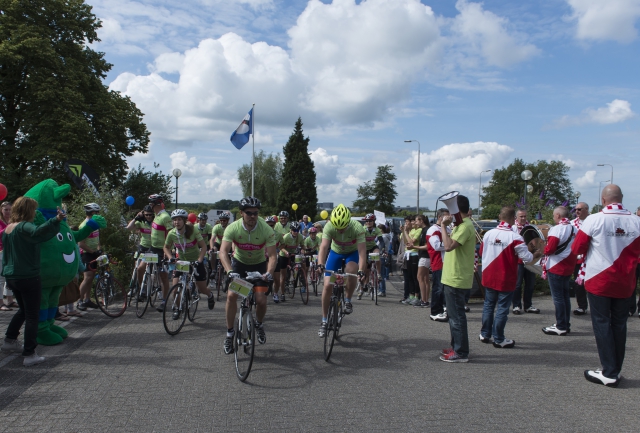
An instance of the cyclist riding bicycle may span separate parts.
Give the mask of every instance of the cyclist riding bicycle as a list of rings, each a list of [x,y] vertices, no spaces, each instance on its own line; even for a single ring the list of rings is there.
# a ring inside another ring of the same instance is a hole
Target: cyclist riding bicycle
[[[374,214],[368,213],[362,220],[365,226],[365,238],[367,254],[367,258],[371,253],[381,253],[376,242],[378,238],[382,235],[382,231],[376,227],[375,223],[376,219]],[[368,263],[366,273],[365,281],[362,285],[357,298],[359,301],[362,297],[362,293],[367,291],[367,284],[369,279],[371,263]],[[380,273],[380,261],[377,261],[376,265],[379,275]],[[377,290],[377,288],[373,288],[373,290]]]
[[[214,226],[212,230],[211,237],[209,241],[209,246],[211,251],[214,252],[220,251],[220,247],[223,237],[225,231],[228,225],[230,219],[230,215],[227,212],[223,212],[218,218],[220,222]],[[217,267],[217,260],[213,252],[211,255],[211,267],[215,273]]]
[[[151,240],[152,222],[155,215],[151,206],[150,205],[146,205],[143,210],[136,215],[129,223],[126,228],[130,231],[140,233],[140,241],[138,247],[138,253],[145,253],[149,251],[151,247]],[[138,284],[141,285],[145,270],[146,270],[146,262],[141,260],[137,268],[137,276]]]
[[[286,270],[290,262],[290,257],[294,256],[297,250],[302,244],[303,240],[301,235],[299,235],[299,223],[294,221],[288,224],[290,228],[290,232],[284,235],[280,243],[280,249],[278,257],[278,266],[280,269],[280,281],[278,286],[282,292],[281,298],[279,298],[277,293],[274,292],[273,300],[276,304],[280,301],[284,302],[286,300],[284,292],[284,288],[286,281],[287,274]]]
[[[187,224],[188,216],[188,212],[181,209],[177,209],[172,212],[171,217],[174,228],[169,231],[166,238],[164,248],[164,254],[172,261],[176,261],[171,251],[174,247],[181,261],[198,262],[196,270],[195,283],[200,293],[208,295],[208,307],[211,311],[215,305],[215,301],[213,293],[206,286],[206,270],[204,264],[204,257],[206,253],[206,245],[200,233],[191,224]],[[179,283],[180,272],[174,271],[173,280],[173,284]]]
[[[312,226],[309,230],[309,236],[304,239],[303,246],[303,252],[306,257],[304,262],[305,274],[307,274],[307,269],[310,263],[310,257],[314,255],[318,255],[318,251],[322,240],[320,236],[318,236],[318,229]]]
[[[240,202],[239,208],[243,217],[229,225],[225,231],[220,250],[220,259],[225,270],[231,278],[245,278],[248,272],[260,272],[263,276],[263,281],[257,283],[254,287],[256,307],[256,325],[257,339],[260,344],[266,344],[266,337],[263,322],[267,308],[267,299],[268,285],[273,279],[273,275],[276,265],[275,236],[273,230],[258,215],[261,204],[259,200],[253,197],[245,197]],[[237,301],[238,295],[230,291],[227,296],[226,309],[226,315],[227,333],[224,342],[224,354],[233,354],[234,321],[237,310]],[[234,260],[230,260],[228,254],[231,250],[231,244],[235,245]]]
[[[282,236],[283,236],[289,233],[290,229],[289,216],[288,212],[284,211],[281,211],[278,215],[278,221],[276,224],[274,229],[278,232],[282,234]]]
[[[164,257],[164,247],[167,234],[171,228],[172,222],[170,215],[165,209],[164,200],[162,196],[158,194],[153,194],[148,197],[149,203],[155,216],[152,223],[151,240],[151,245],[150,252],[158,255],[159,260]],[[156,310],[163,313],[169,289],[170,290],[168,273],[163,267],[159,267],[159,274],[162,288],[163,300]]]
[[[200,233],[205,243],[205,248],[207,251],[210,247],[210,240],[212,236],[213,228],[207,221],[209,216],[203,212],[199,214],[198,213],[196,223],[194,226]]]
[[[265,217],[265,221],[274,231],[275,238],[276,244],[276,252],[278,253],[280,248],[280,244],[282,240],[283,236],[280,232],[276,232],[274,228],[277,222],[277,219],[275,215]],[[272,288],[274,295],[279,292],[280,282],[280,265],[278,260],[273,274],[274,278],[274,282],[271,284],[275,287]],[[274,298],[274,302],[277,303],[280,301]]]
[[[81,260],[85,266],[84,277],[80,285],[80,298],[76,306],[79,310],[83,311],[89,308],[93,308],[97,309],[98,305],[91,301],[90,296],[97,266],[94,261],[101,255],[99,236],[99,230],[95,230],[85,239],[77,244],[81,250]],[[96,203],[89,203],[84,206],[86,217],[79,226],[79,230],[86,226],[94,215],[100,214],[100,206]]]
[[[327,270],[336,271],[341,268],[344,260],[345,266],[343,271],[347,273],[357,273],[362,283],[365,275],[366,261],[365,229],[359,222],[352,220],[350,210],[340,203],[332,212],[329,220],[324,228],[318,259],[318,266],[321,272],[325,266]],[[327,319],[330,301],[332,293],[329,273],[325,273],[322,297],[322,323],[318,333],[319,337],[324,337],[327,327]],[[345,296],[345,314],[351,314],[353,310],[351,299],[357,283],[355,277],[348,277]],[[330,249],[327,258],[327,251]]]

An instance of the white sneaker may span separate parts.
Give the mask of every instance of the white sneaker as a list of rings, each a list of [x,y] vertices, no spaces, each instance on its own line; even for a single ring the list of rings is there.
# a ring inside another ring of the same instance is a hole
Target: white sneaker
[[[493,342],[493,346],[497,348],[513,348],[515,345],[515,341],[509,339],[505,339],[500,343]]]
[[[542,330],[545,334],[550,335],[555,335],[566,336],[568,331],[559,329],[554,325],[546,327],[543,327]]]
[[[448,317],[446,312],[441,313],[436,315],[431,315],[429,316],[431,320],[439,322],[446,322],[448,321]]]
[[[11,340],[7,338],[5,338],[3,344],[0,349],[2,352],[9,353],[14,352],[23,351],[23,345],[17,340]]]
[[[598,370],[585,370],[584,375],[587,380],[594,383],[601,384],[611,387],[617,387],[620,381],[620,374],[616,379],[612,379],[604,376],[601,370],[597,369]]]
[[[32,355],[24,357],[23,366],[28,367],[39,364],[45,361],[45,357],[39,356],[35,351]]]
[[[518,315],[522,313],[522,309],[519,307],[514,307],[513,309],[513,313],[517,315]]]

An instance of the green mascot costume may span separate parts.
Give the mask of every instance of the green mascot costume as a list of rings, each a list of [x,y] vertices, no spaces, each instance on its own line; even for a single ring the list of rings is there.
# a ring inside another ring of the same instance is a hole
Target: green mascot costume
[[[65,220],[60,223],[60,231],[55,237],[41,245],[41,275],[42,291],[37,342],[42,345],[53,345],[61,343],[68,334],[64,328],[54,325],[55,316],[58,309],[59,296],[64,286],[70,282],[77,273],[80,258],[76,252],[76,243],[86,238],[95,230],[106,227],[106,222],[104,218],[96,214],[80,231],[71,231]],[[70,190],[70,184],[58,185],[54,180],[49,179],[41,182],[32,188],[24,195],[37,201],[39,206],[34,223],[39,225],[57,214],[57,207],[62,207],[62,199],[67,196]]]

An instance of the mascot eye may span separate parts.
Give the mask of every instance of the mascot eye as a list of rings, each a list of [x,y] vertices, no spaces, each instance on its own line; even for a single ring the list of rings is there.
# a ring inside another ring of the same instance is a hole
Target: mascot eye
[[[57,235],[57,239],[62,242],[64,238],[62,234],[63,233],[58,233]]]
[[[72,233],[67,233],[67,237],[69,241],[73,242],[73,238],[71,234]]]

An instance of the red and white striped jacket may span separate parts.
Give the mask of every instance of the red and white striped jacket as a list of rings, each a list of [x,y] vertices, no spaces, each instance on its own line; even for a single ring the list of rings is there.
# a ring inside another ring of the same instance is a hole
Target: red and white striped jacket
[[[483,286],[502,292],[510,292],[515,290],[517,280],[518,268],[518,259],[529,263],[533,258],[533,254],[529,252],[522,236],[515,232],[509,224],[501,222],[497,228],[490,230],[485,234],[480,250],[482,257],[482,282]]]
[[[445,252],[445,248],[442,239],[440,226],[434,223],[428,230],[426,235],[427,237],[427,248],[431,262],[431,271],[437,271],[442,269]]]
[[[571,224],[578,230],[580,229],[581,225],[584,221],[585,220],[581,220],[578,218],[574,218],[576,219],[571,220]],[[581,264],[584,262],[584,258],[583,256],[579,256],[578,255],[576,264]]]
[[[585,255],[585,271],[584,284],[587,291],[595,295],[614,298],[626,298],[630,296],[635,288],[635,270],[640,254],[640,218],[632,214],[620,204],[612,204],[607,206],[599,213],[588,216],[582,224],[577,236],[572,246],[572,253]]]
[[[547,256],[546,265],[546,271],[557,275],[564,276],[572,275],[575,269],[576,257],[571,252],[571,246],[574,241],[577,230],[568,219],[563,218],[561,222],[550,229],[547,238],[547,244],[543,253]],[[561,253],[556,254],[558,246],[566,242],[571,235],[572,231],[574,235],[565,249]]]
[[[513,230],[516,234],[520,234],[521,231],[525,226],[530,225],[529,221],[527,220],[524,225],[520,225],[518,221],[516,220],[515,224],[512,227],[511,225],[512,232]],[[520,259],[518,259],[518,264],[523,264],[523,261]],[[525,271],[527,271],[526,268]]]

